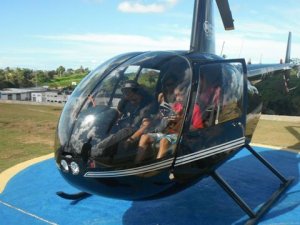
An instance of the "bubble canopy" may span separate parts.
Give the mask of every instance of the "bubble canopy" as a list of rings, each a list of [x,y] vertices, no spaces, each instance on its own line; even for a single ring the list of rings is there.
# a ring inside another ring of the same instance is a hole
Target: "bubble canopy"
[[[192,76],[192,71],[190,63],[185,57],[173,52],[149,52],[145,53],[132,53],[118,56],[106,62],[93,71],[77,86],[64,108],[59,121],[56,138],[56,160],[59,165],[63,159],[62,171],[66,166],[69,157],[76,161],[69,170],[75,175],[92,170],[107,170],[125,169],[139,166],[146,162],[155,162],[165,158],[172,158],[178,139],[178,135],[182,127]]]

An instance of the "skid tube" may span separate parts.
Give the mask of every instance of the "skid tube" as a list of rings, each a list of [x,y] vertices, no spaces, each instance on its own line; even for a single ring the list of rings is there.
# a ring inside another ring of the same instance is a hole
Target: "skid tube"
[[[245,224],[248,225],[252,225],[257,224],[260,219],[270,210],[273,205],[287,189],[292,183],[294,179],[292,178],[287,179],[278,171],[267,161],[248,144],[247,143],[244,147],[253,155],[272,172],[275,176],[279,178],[281,182],[280,187],[272,194],[268,200],[264,202],[256,212],[251,209],[248,205],[234,190],[215,170],[210,175],[233,200],[237,203],[244,212],[248,214],[249,218]]]
[[[90,194],[85,192],[81,192],[73,194],[66,193],[61,191],[55,193],[60,197],[64,199],[71,200],[80,200],[88,197],[92,195]]]

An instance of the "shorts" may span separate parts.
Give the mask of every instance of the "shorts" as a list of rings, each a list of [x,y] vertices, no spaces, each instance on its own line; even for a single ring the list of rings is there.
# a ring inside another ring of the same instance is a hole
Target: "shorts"
[[[176,144],[178,135],[176,134],[172,134],[156,133],[148,133],[149,136],[154,139],[154,142],[159,142],[161,139],[166,138],[170,143],[172,145]]]

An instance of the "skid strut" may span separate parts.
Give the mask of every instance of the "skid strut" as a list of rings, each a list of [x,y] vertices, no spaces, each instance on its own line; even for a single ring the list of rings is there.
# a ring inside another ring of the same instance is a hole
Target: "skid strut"
[[[251,209],[247,204],[219,174],[215,171],[214,170],[211,174],[212,177],[222,188],[241,208],[245,213],[247,213],[250,218],[246,223],[246,225],[250,225],[257,224],[258,220],[266,213],[268,212],[268,211],[272,206],[286,190],[293,181],[295,179],[291,178],[287,179],[259,154],[248,144],[244,146],[247,150],[248,150],[276,176],[281,180],[281,182],[280,186],[263,205],[261,205],[259,209],[256,212]]]

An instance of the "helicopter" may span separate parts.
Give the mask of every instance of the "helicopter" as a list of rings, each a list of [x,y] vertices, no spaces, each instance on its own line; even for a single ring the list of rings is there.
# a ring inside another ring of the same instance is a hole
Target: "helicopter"
[[[277,64],[246,64],[245,59],[225,59],[215,53],[215,44],[212,0],[195,0],[190,50],[184,51],[162,51],[134,52],[122,54],[106,61],[85,77],[75,89],[63,109],[58,123],[55,141],[55,159],[59,172],[67,182],[83,191],[75,194],[56,192],[61,197],[67,199],[79,199],[92,195],[100,195],[108,197],[129,200],[155,199],[174,194],[187,188],[208,176],[212,177],[249,216],[249,224],[255,223],[269,210],[272,205],[289,186],[294,179],[287,179],[250,146],[252,136],[262,111],[262,103],[259,90],[254,86],[263,80],[266,74],[279,72],[283,73],[284,81],[288,92],[289,73],[293,66],[290,62],[291,33],[289,33],[285,62]],[[280,188],[255,213],[215,170],[243,149],[248,150],[281,180]],[[216,0],[225,29],[230,30],[234,29],[232,14],[227,0]]]

